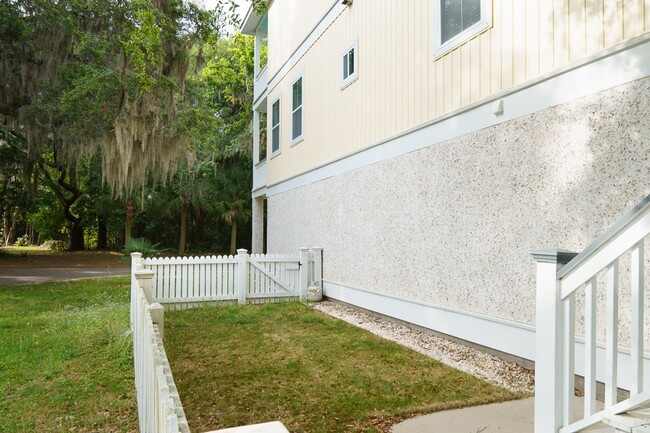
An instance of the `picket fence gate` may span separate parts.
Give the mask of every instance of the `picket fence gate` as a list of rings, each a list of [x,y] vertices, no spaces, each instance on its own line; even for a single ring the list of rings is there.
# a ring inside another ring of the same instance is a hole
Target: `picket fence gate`
[[[279,255],[248,255],[246,250],[239,250],[237,256],[163,259],[143,259],[140,253],[132,253],[130,322],[132,330],[136,396],[138,409],[139,429],[141,433],[191,433],[163,345],[164,329],[164,302],[168,306],[187,307],[212,301],[236,300],[240,303],[270,301],[280,299],[303,298],[308,284],[322,284],[322,249],[316,248],[312,249],[302,248],[298,258]],[[247,433],[254,431],[260,433],[290,433],[279,420],[252,426],[245,426],[210,432]]]
[[[239,249],[237,255],[163,258],[142,258],[139,253],[132,254],[132,262],[154,272],[152,292],[153,301],[162,304],[168,309],[181,309],[212,302],[236,301],[241,304],[247,303],[258,303],[305,299],[308,287],[322,285],[322,248],[300,248],[300,253],[294,256],[283,254],[257,254],[249,255],[246,249]]]

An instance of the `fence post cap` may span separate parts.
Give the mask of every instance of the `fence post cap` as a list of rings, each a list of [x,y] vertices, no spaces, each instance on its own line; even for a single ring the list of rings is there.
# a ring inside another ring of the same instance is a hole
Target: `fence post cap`
[[[311,249],[314,251],[322,251],[323,249],[323,247],[312,247]]]
[[[130,254],[132,258],[140,258],[142,257],[142,253],[138,252],[133,252]]]
[[[549,249],[545,249],[539,250],[532,252],[533,258],[539,263],[565,264],[571,261],[578,253],[566,250],[555,248],[551,248]]]
[[[244,255],[248,253],[247,249],[243,249],[244,248],[240,249],[237,249],[238,256],[239,255]]]
[[[152,279],[156,273],[152,270],[146,269],[142,269],[134,271],[134,275],[136,279]]]
[[[307,247],[301,247],[298,249],[302,252],[308,252],[309,250],[309,248]]]

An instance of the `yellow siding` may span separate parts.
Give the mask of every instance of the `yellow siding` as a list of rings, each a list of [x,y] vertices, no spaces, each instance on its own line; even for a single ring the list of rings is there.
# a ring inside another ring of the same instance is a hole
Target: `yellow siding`
[[[268,63],[269,77],[273,76],[278,70],[290,57],[295,50],[337,1],[331,0],[273,0],[268,13],[268,35],[269,41],[281,41],[281,43],[269,44]]]
[[[282,94],[281,154],[271,159],[268,168],[268,181],[271,185],[384,140],[513,86],[529,81],[623,41],[649,31],[650,0],[494,0],[492,27],[437,59],[434,55],[433,36],[433,0],[374,0],[354,2],[352,7],[344,9],[328,29],[270,92],[269,103]],[[269,41],[271,71],[279,69],[333,3],[325,0],[274,0],[269,13]],[[304,141],[290,147],[291,113],[291,82],[303,71]],[[356,41],[358,45],[358,80],[341,90],[340,58],[344,50]]]

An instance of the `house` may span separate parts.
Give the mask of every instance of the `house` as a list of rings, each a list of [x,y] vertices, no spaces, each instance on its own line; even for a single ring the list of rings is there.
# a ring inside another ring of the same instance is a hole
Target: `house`
[[[580,252],[650,191],[650,0],[273,0],[264,16],[249,11],[241,30],[256,37],[255,117],[253,213],[254,251],[285,252],[307,244],[323,246],[323,289],[326,296],[421,326],[523,360],[535,361],[535,265],[530,252],[551,245]]]

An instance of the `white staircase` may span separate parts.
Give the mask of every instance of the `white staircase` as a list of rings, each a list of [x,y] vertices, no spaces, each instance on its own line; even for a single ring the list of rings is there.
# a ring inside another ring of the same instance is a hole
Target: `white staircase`
[[[532,253],[537,262],[537,292],[535,422],[535,433],[615,432],[650,433],[650,375],[650,356],[644,353],[645,328],[644,319],[646,311],[645,292],[646,269],[645,262],[645,240],[650,234],[650,196],[648,196],[582,252],[578,254],[560,250],[545,250]],[[584,401],[577,400],[574,390],[576,373],[584,378]],[[596,402],[596,382],[604,384],[604,404]],[[629,398],[619,399],[619,389],[629,390]],[[625,344],[620,346],[619,337]]]

